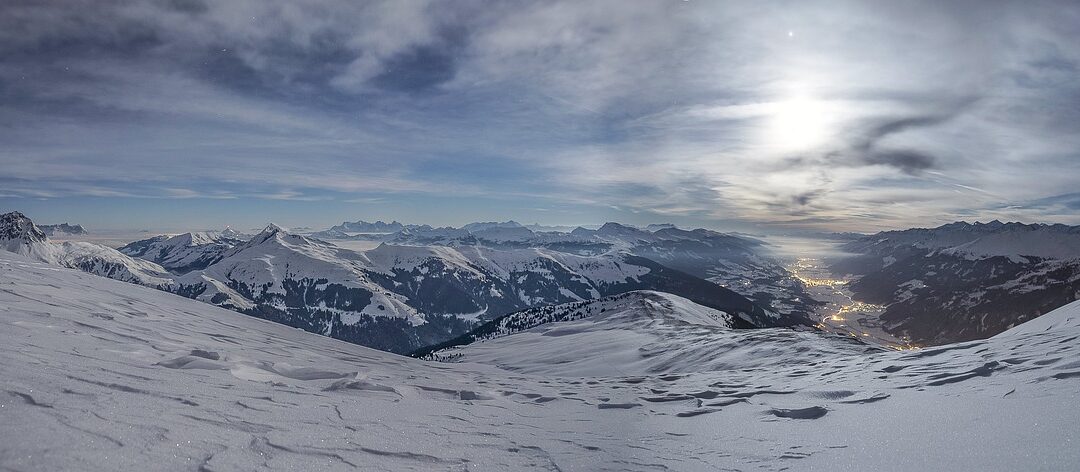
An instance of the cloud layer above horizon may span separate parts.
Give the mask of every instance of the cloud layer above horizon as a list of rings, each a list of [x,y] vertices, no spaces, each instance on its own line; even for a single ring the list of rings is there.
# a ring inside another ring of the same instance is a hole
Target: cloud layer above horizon
[[[454,195],[459,218],[497,219],[487,202],[526,201],[558,224],[602,211],[629,212],[646,218],[718,225],[742,221],[757,227],[865,230],[992,218],[1080,224],[1080,4],[1073,2],[728,2],[662,1],[474,2],[309,0],[15,1],[0,7],[0,203],[14,207],[22,200],[94,197],[101,207],[130,199],[322,202],[365,205]]]

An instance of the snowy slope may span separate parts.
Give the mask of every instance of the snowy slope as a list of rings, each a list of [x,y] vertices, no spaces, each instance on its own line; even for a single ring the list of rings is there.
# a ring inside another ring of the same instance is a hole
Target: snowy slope
[[[809,339],[798,353],[765,351],[754,354],[762,365],[733,370],[570,377],[510,372],[485,364],[424,362],[336,341],[161,292],[30,261],[15,254],[0,253],[0,416],[0,468],[15,470],[354,470],[839,470],[1074,470],[1079,463],[1080,369],[1076,326],[911,352],[849,353],[815,350]]]
[[[1060,331],[1080,331],[1080,301],[1075,301],[1032,320],[994,336],[995,339],[1004,339],[1027,335]]]

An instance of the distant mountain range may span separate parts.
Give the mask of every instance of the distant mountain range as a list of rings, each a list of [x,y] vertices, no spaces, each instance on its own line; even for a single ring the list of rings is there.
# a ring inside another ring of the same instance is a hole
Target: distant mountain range
[[[672,243],[683,238],[664,237],[610,223],[584,239],[591,245],[602,245],[608,250],[569,252],[545,247],[552,239],[522,241],[508,234],[505,240],[515,244],[484,245],[505,232],[531,231],[517,224],[473,224],[475,234],[466,229],[405,228],[395,236],[403,243],[386,244],[365,252],[352,251],[271,225],[248,240],[232,231],[191,233],[155,237],[131,243],[117,250],[86,243],[54,244],[22,214],[9,214],[7,248],[44,261],[146,285],[277,322],[380,349],[407,352],[460,335],[488,319],[527,308],[592,299],[634,290],[658,290],[672,293],[736,317],[740,327],[811,325],[809,316],[771,311],[732,290],[625,250],[649,241]],[[440,244],[418,244],[436,238]]]
[[[40,225],[38,226],[46,235],[51,236],[76,235],[81,235],[88,234],[86,230],[80,225],[73,225],[66,223],[60,223],[62,224],[46,225]]]
[[[936,227],[884,232],[852,240],[841,247],[856,256],[835,260],[832,265],[834,271],[860,276],[850,287],[858,299],[888,306],[882,317],[886,330],[924,344],[936,344],[986,338],[1080,298],[1080,227],[1074,226],[992,222],[988,223],[954,223]]]
[[[524,308],[593,298],[643,288],[671,291],[741,317],[754,327],[799,324],[804,322],[767,312],[739,294],[695,277],[629,254],[583,256],[541,249],[499,249],[476,246],[409,246],[385,244],[361,254],[271,226],[253,238],[213,257],[220,259],[201,270],[189,272],[177,278],[178,292],[204,301],[323,334],[394,352],[406,352],[465,332],[477,322]]]
[[[743,294],[765,309],[799,318],[810,319],[818,305],[784,267],[772,258],[764,255],[765,244],[761,240],[703,229],[683,230],[671,224],[651,225],[645,229],[609,222],[594,229],[576,227],[570,231],[535,231],[512,220],[505,222],[470,223],[460,228],[447,227],[437,228],[426,225],[409,225],[395,233],[374,235],[370,234],[342,235],[332,232],[312,233],[311,236],[332,241],[339,239],[369,239],[395,245],[462,247],[471,246],[508,250],[540,248],[557,252],[589,256],[623,252],[651,259],[664,265],[713,282]]]
[[[813,326],[821,303],[809,296],[803,284],[767,253],[765,242],[746,236],[660,225],[645,229],[610,222],[593,229],[577,227],[569,232],[535,231],[514,221],[475,223],[459,228],[358,221],[345,229],[402,229],[380,235],[384,242],[372,250],[354,251],[310,235],[294,234],[272,224],[252,237],[229,230],[158,236],[131,243],[117,250],[86,242],[55,243],[25,216],[16,212],[0,216],[0,247],[45,262],[163,290],[321,334],[400,353],[452,340],[506,314],[555,305],[580,303],[637,290],[664,292],[730,315],[734,327]],[[895,231],[850,238],[842,247],[854,256],[830,261],[834,272],[852,274],[854,299],[887,306],[881,318],[887,331],[924,345],[989,337],[1080,297],[1080,231],[1077,227],[993,222],[985,224],[954,223],[936,228]]]

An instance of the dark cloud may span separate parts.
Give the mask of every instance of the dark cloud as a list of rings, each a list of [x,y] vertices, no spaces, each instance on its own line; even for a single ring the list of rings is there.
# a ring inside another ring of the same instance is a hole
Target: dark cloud
[[[869,165],[885,165],[897,168],[907,173],[914,173],[935,167],[937,159],[930,154],[914,150],[871,150],[860,155],[862,163]]]
[[[1067,193],[1024,202],[1013,206],[1021,208],[1038,209],[1053,209],[1080,210],[1080,191],[1073,193]]]
[[[467,45],[468,35],[468,26],[463,23],[443,26],[429,43],[417,45],[387,58],[383,63],[384,70],[371,79],[370,83],[377,87],[385,90],[412,93],[416,93],[429,91],[454,78]]]
[[[871,125],[868,129],[861,134],[862,140],[856,143],[853,147],[859,150],[869,149],[875,146],[879,140],[894,134],[912,129],[929,127],[938,125],[952,118],[956,114],[943,114],[941,115],[931,115],[899,118],[899,119],[888,120]]]
[[[833,151],[829,155],[834,161],[838,159],[841,164],[861,166],[866,165],[882,165],[895,168],[909,174],[913,174],[937,167],[939,159],[931,153],[914,149],[896,149],[882,143],[887,138],[904,132],[935,127],[949,122],[969,108],[977,100],[972,98],[961,99],[946,111],[891,119],[881,119],[873,121],[848,137],[849,149],[841,151]]]
[[[425,45],[416,47],[408,51],[397,54],[385,62],[385,70],[371,79],[371,83],[380,88],[389,90],[405,92],[420,92],[429,90],[452,79],[456,71],[456,55],[454,51],[436,46]]]
[[[803,192],[792,197],[792,202],[797,205],[801,206],[805,206],[810,204],[814,199],[820,196],[823,192],[819,190],[815,190],[813,191]]]
[[[209,10],[208,5],[202,0],[166,0],[165,5],[170,8],[177,11],[194,15],[205,13]]]

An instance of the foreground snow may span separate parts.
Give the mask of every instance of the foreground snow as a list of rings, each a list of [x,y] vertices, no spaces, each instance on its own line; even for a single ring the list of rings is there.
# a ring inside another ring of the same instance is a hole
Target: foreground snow
[[[248,470],[252,469],[501,470],[719,470],[1075,470],[1080,463],[1079,353],[1076,303],[1049,315],[1061,321],[1028,332],[1022,328],[989,340],[903,353],[849,354],[815,350],[808,340],[794,353],[759,353],[773,362],[736,370],[630,375],[601,371],[587,377],[568,377],[554,368],[542,377],[475,363],[452,364],[423,362],[344,343],[150,289],[30,261],[17,255],[0,252],[0,470]],[[765,331],[778,343],[788,331]]]

